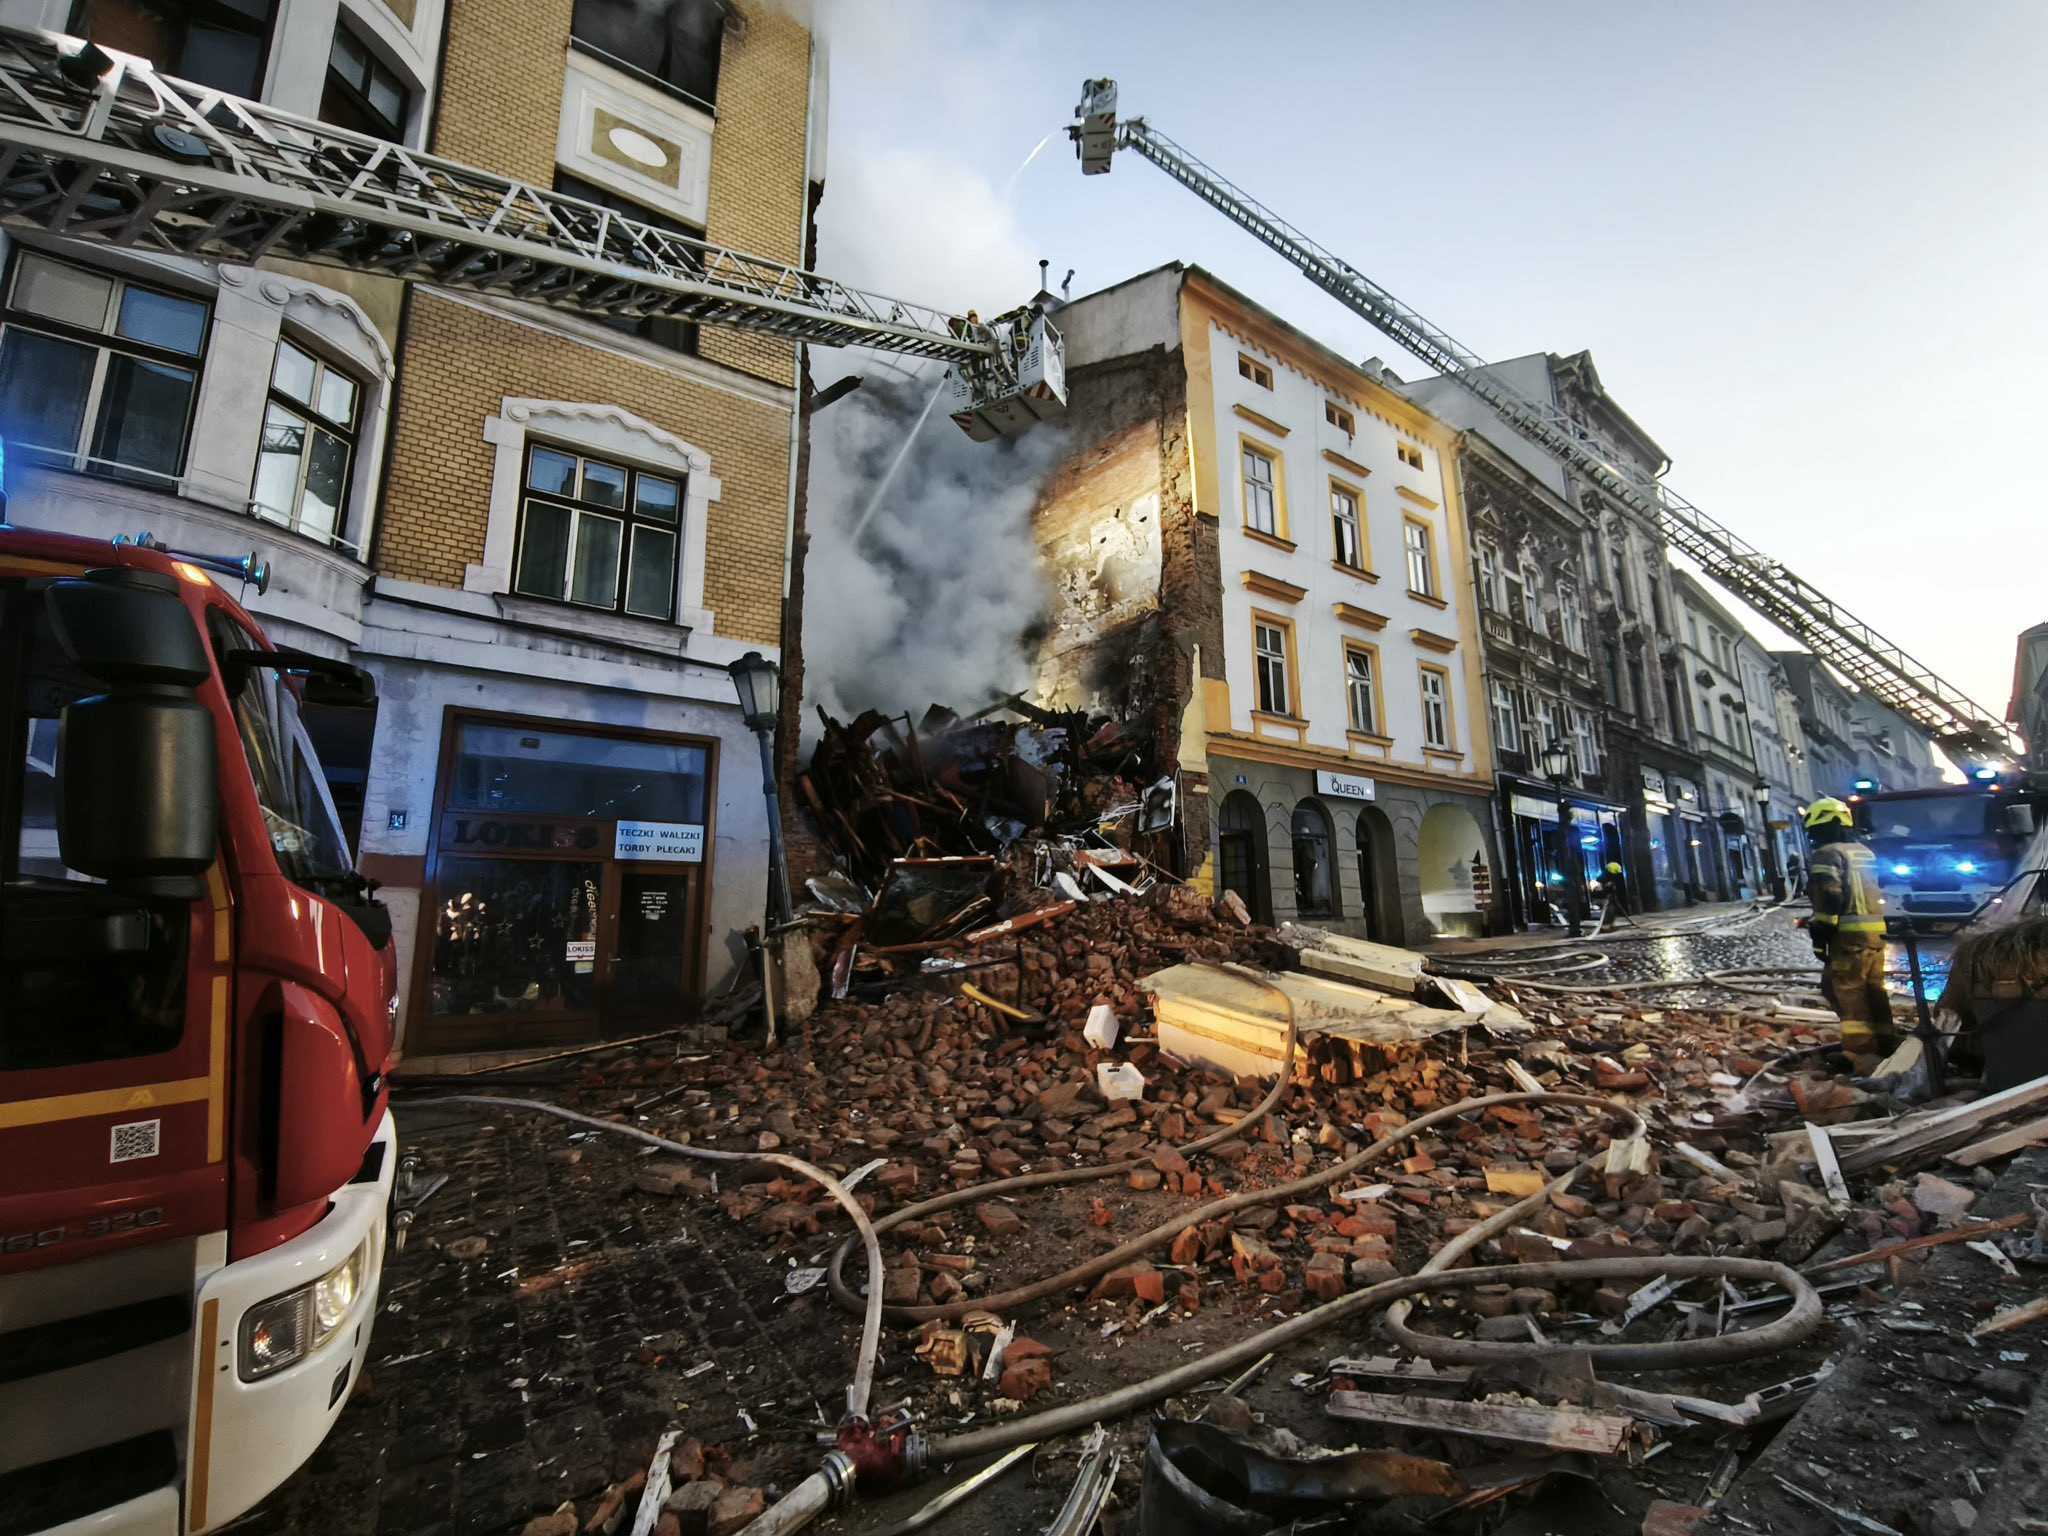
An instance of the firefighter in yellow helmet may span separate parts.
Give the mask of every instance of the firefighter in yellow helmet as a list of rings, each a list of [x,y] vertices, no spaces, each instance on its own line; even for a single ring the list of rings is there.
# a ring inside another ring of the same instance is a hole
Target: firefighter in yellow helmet
[[[1805,824],[1812,849],[1807,886],[1813,909],[1810,929],[1814,950],[1825,966],[1821,990],[1841,1020],[1842,1043],[1860,1071],[1867,1072],[1896,1046],[1890,1000],[1885,988],[1885,925],[1882,899],[1872,851],[1854,837],[1852,811],[1842,800],[1824,796],[1807,807]]]

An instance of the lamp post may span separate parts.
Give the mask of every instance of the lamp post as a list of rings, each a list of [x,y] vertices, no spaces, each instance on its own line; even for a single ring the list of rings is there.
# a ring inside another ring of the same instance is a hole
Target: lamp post
[[[1573,761],[1571,749],[1554,738],[1541,754],[1541,765],[1546,776],[1557,791],[1560,858],[1566,862],[1566,905],[1569,937],[1582,937],[1582,914],[1584,907],[1579,888],[1583,878],[1583,858],[1574,853],[1573,834],[1566,797]]]
[[[779,719],[780,683],[778,666],[754,650],[728,665],[745,722],[756,734],[760,745],[772,869],[776,890],[774,917],[777,923],[791,922],[793,914],[780,817],[779,798],[773,755],[773,735]]]
[[[1770,826],[1769,808],[1772,795],[1769,783],[1760,782],[1755,787],[1753,793],[1759,809],[1762,849],[1766,872],[1779,903],[1787,899],[1776,850],[1775,839]]]

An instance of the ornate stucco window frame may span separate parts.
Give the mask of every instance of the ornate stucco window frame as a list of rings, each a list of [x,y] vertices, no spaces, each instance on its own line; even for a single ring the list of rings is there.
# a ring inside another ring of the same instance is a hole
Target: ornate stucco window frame
[[[633,412],[613,405],[506,397],[497,415],[485,419],[482,433],[495,455],[483,560],[465,566],[464,590],[524,604],[511,591],[526,450],[530,437],[596,456],[621,459],[637,466],[678,475],[684,479],[683,528],[678,545],[677,606],[674,624],[692,632],[715,633],[715,615],[703,607],[707,524],[710,505],[721,498],[722,483],[712,472],[709,454]],[[662,620],[632,619],[634,625],[658,624]]]

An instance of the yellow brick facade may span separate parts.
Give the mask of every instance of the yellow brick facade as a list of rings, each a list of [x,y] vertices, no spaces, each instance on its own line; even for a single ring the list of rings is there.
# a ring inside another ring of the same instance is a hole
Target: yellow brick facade
[[[721,500],[711,505],[706,533],[705,605],[714,611],[719,635],[778,645],[783,554],[788,506],[790,413],[422,290],[415,294],[398,397],[397,426],[379,558],[380,571],[406,580],[460,588],[466,564],[482,559],[495,451],[483,438],[483,425],[509,396],[619,404],[707,452],[722,483]]]
[[[550,331],[543,311],[527,324],[420,288],[413,293],[402,353],[376,567],[392,577],[459,589],[467,565],[482,560],[495,454],[481,433],[507,396],[611,404],[636,413],[707,453],[723,491],[710,510],[706,532],[704,600],[721,635],[772,646],[782,641],[780,614],[789,500],[791,411]],[[806,200],[805,159],[812,40],[801,24],[764,5],[745,0],[725,30],[710,182],[709,239],[792,263],[802,257]],[[434,151],[545,187],[552,185],[572,0],[462,0],[452,7]],[[787,343],[706,327],[699,348],[703,361],[787,387],[794,384],[794,351]]]

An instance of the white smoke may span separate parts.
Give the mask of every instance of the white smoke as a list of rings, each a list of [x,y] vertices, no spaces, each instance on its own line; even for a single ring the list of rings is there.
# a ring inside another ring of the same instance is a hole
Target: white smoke
[[[970,712],[1003,693],[1031,688],[1033,647],[1047,601],[1031,524],[1039,487],[1064,450],[1066,433],[1058,424],[1041,425],[1020,438],[977,444],[952,424],[942,408],[933,412],[857,539],[854,528],[938,380],[935,364],[911,377],[895,366],[863,359],[864,386],[814,416],[803,627],[806,738],[816,733],[816,705],[844,720],[867,706],[919,715],[933,701]]]

